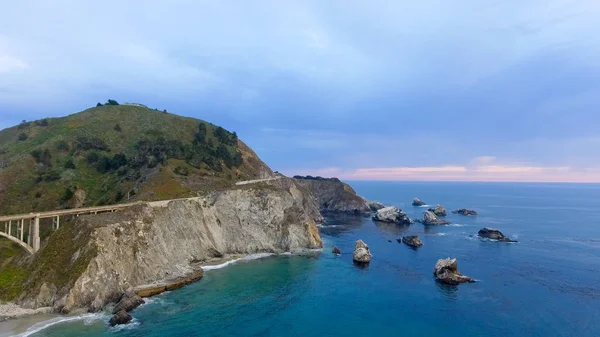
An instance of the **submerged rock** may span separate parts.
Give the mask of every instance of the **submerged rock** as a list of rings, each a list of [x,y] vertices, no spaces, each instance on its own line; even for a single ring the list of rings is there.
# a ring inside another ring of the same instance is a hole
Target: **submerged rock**
[[[422,206],[426,205],[426,203],[422,201],[418,198],[415,197],[413,200],[412,205],[415,206]]]
[[[504,242],[518,242],[507,237],[501,232],[499,230],[487,227],[480,229],[478,233],[478,236]]]
[[[332,253],[337,255],[341,254],[341,252],[339,248],[335,246],[334,245],[332,252]]]
[[[430,208],[429,211],[431,211],[437,216],[446,216],[447,214],[447,213],[446,209],[442,206],[438,204],[435,208]]]
[[[449,221],[441,220],[437,217],[433,211],[429,211],[424,212],[424,217],[422,221],[421,222],[425,225],[446,225],[451,223]]]
[[[451,212],[455,214],[468,215],[478,215],[478,213],[477,212],[473,210],[469,210],[464,208],[459,209]]]
[[[371,256],[368,245],[364,242],[361,240],[357,240],[355,244],[355,249],[353,253],[353,261],[358,263],[362,263],[365,264],[370,262]]]
[[[113,315],[109,321],[109,325],[112,326],[123,324],[127,324],[128,323],[133,319],[131,315],[129,314],[124,310],[119,311]]]
[[[421,240],[420,240],[418,236],[404,236],[401,240],[401,241],[409,246],[416,248],[422,246],[423,244]]]
[[[389,206],[391,207],[386,207],[378,210],[373,216],[373,220],[377,221],[388,222],[404,225],[410,225],[412,222],[408,216],[401,210],[394,206]]]
[[[457,260],[448,258],[446,259],[439,259],[436,264],[433,272],[437,280],[441,282],[446,284],[455,285],[461,283],[470,282],[468,283],[476,282],[471,278],[462,274],[458,271],[457,264]]]
[[[128,312],[132,310],[145,303],[145,301],[132,290],[134,289],[128,289],[122,296],[115,306],[112,313],[115,314],[122,310]]]
[[[385,206],[381,203],[377,201],[370,201],[369,200],[368,205],[371,210],[371,211],[375,212],[383,208],[385,208]]]

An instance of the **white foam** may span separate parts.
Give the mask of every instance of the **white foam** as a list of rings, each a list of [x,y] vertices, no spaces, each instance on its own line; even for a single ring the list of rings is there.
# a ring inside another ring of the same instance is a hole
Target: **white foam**
[[[89,325],[98,320],[103,320],[108,317],[103,313],[92,313],[90,314],[85,314],[77,316],[73,316],[59,317],[55,318],[35,324],[27,329],[24,333],[15,336],[20,337],[26,337],[41,331],[57,324],[76,321],[83,320],[85,325]]]
[[[202,269],[205,271],[212,270],[221,269],[228,266],[229,265],[242,261],[247,261],[259,259],[275,255],[274,253],[256,253],[258,254],[253,254],[240,258],[231,260],[218,265],[202,266]]]
[[[317,227],[322,228],[333,228],[342,227],[342,225],[331,225],[317,224]]]
[[[469,225],[461,224],[457,224],[451,223],[453,224],[449,224],[446,226],[455,227],[465,227]]]

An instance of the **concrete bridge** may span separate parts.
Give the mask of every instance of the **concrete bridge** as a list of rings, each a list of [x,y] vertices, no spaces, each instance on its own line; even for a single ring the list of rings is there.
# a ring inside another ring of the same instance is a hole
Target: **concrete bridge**
[[[40,246],[40,237],[39,235],[40,219],[52,218],[52,229],[55,230],[60,227],[60,218],[66,216],[76,216],[88,214],[94,214],[119,211],[140,203],[129,203],[124,204],[83,208],[32,213],[6,216],[0,216],[0,236],[4,237],[18,244],[30,253],[33,254],[39,250]],[[24,237],[26,226],[28,227],[26,238]]]
[[[8,239],[18,244],[32,255],[40,249],[40,243],[39,228],[41,219],[52,218],[52,229],[57,230],[60,226],[60,218],[66,216],[75,216],[119,211],[135,205],[146,204],[163,204],[175,200],[194,199],[192,198],[184,198],[180,199],[176,199],[151,202],[141,202],[103,206],[61,210],[14,215],[0,216],[0,236]],[[236,185],[244,185],[280,179],[280,176],[269,178],[237,182]],[[26,226],[28,226],[26,241],[24,235]]]

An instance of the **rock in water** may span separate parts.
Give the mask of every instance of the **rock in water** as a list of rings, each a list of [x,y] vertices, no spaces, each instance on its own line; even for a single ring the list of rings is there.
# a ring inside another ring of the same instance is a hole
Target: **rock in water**
[[[437,217],[433,211],[429,211],[424,212],[424,218],[421,222],[425,225],[446,225],[451,223],[449,221],[441,220]]]
[[[416,248],[422,246],[423,244],[421,240],[420,240],[418,236],[405,236],[402,238],[402,242],[403,242],[409,246]]]
[[[119,311],[113,315],[109,321],[110,326],[112,326],[129,323],[132,319],[132,316],[129,314],[124,310]]]
[[[430,208],[429,211],[431,211],[437,216],[446,216],[447,214],[446,209],[442,206],[438,204],[435,208]]]
[[[472,278],[463,275],[458,271],[457,267],[457,263],[456,259],[446,258],[448,259],[439,259],[436,264],[433,272],[437,280],[441,282],[446,284],[455,285],[461,283],[469,282],[470,283],[475,282]]]
[[[115,314],[122,310],[128,312],[132,310],[145,303],[145,301],[132,290],[134,289],[128,289],[121,298],[115,306],[113,310],[113,314]]]
[[[468,215],[478,215],[478,213],[477,212],[473,210],[469,210],[464,208],[459,209],[451,212],[455,214]]]
[[[412,205],[415,206],[422,206],[426,205],[426,203],[422,201],[418,198],[415,197],[413,200]]]
[[[378,210],[373,216],[373,220],[378,221],[395,223],[403,225],[410,225],[412,222],[408,216],[401,210],[394,206],[389,206],[391,207],[386,207]]]
[[[381,203],[377,201],[369,201],[368,204],[371,211],[375,212],[383,208],[385,208],[385,206]]]
[[[353,260],[358,263],[365,264],[370,262],[371,256],[368,245],[361,240],[357,240],[355,244],[355,249],[353,253]]]
[[[337,254],[337,255],[341,254],[341,252],[339,248],[335,246],[334,245],[332,252],[333,254]]]
[[[480,229],[478,233],[478,236],[504,242],[518,242],[507,237],[501,232],[499,230],[487,227]]]

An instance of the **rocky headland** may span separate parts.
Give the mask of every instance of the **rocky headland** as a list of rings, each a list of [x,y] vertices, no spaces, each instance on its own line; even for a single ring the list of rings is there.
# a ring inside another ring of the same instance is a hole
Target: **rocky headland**
[[[366,200],[357,194],[352,187],[336,178],[327,178],[307,176],[293,176],[298,184],[307,189],[314,198],[321,212],[325,213],[329,212],[340,213],[363,214],[371,214],[371,208]]]
[[[66,224],[53,234],[37,254],[22,260],[20,267],[29,273],[16,300],[24,308],[52,307],[55,313],[67,313],[80,308],[95,312],[112,303],[118,302],[129,289],[138,287],[136,292],[144,296],[169,289],[169,280],[180,279],[179,285],[188,284],[190,275],[199,275],[197,265],[214,258],[224,258],[230,254],[275,253],[320,248],[322,244],[314,219],[320,215],[312,197],[292,179],[282,179],[210,193],[202,197],[160,202],[148,202],[122,212],[77,217],[75,222]],[[128,319],[126,315],[119,311],[115,322]],[[139,287],[153,283],[157,289]]]

